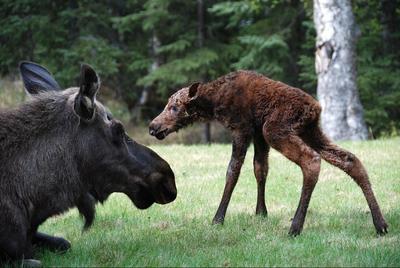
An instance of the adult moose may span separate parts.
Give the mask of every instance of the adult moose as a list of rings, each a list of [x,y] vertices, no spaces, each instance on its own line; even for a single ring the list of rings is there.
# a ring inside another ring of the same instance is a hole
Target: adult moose
[[[351,176],[361,188],[371,210],[373,222],[378,233],[383,234],[387,232],[387,225],[382,215],[378,204],[373,193],[366,171],[357,157],[333,144],[321,131],[319,124],[319,119],[321,108],[318,102],[300,89],[294,88],[256,73],[248,71],[237,71],[221,77],[214,81],[204,84],[196,83],[180,90],[170,97],[165,109],[150,124],[150,134],[156,136],[159,140],[165,138],[168,134],[199,120],[209,120],[216,119],[232,132],[232,154],[226,176],[226,183],[221,202],[212,223],[223,223],[229,201],[238,179],[241,167],[251,140],[254,144],[254,172],[258,186],[256,213],[267,215],[264,197],[266,177],[268,172],[268,154],[270,146],[280,152],[286,157],[300,166],[303,173],[303,185],[300,200],[289,233],[294,236],[300,234],[302,229],[311,196],[319,176],[321,157],[331,164],[341,169]]]
[[[79,87],[62,90],[58,84],[47,70],[39,65],[29,62],[22,62],[20,66],[21,75],[26,89],[32,99],[17,108],[0,112],[0,261],[18,260],[25,259],[25,263],[40,264],[35,260],[27,260],[33,258],[32,245],[43,246],[53,250],[67,250],[71,245],[64,239],[37,232],[38,226],[48,218],[76,206],[86,219],[86,228],[91,224],[94,214],[94,202],[98,201],[103,202],[113,192],[124,192],[139,209],[146,209],[154,203],[165,204],[174,200],[177,194],[174,175],[168,163],[151,150],[129,138],[120,122],[115,119],[101,103],[96,100],[96,95],[100,87],[100,81],[95,71],[89,65],[82,65],[81,70]]]

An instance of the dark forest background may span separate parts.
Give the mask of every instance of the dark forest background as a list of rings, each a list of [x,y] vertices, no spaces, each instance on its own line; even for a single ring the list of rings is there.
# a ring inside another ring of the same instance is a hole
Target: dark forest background
[[[219,76],[236,69],[251,69],[300,88],[315,96],[317,80],[314,67],[315,33],[312,14],[314,4],[309,0],[264,0],[230,1],[204,0],[193,1],[183,0],[80,1],[26,0],[2,0],[0,4],[0,76],[18,78],[18,61],[31,60],[46,66],[64,87],[76,85],[81,62],[90,63],[98,71],[110,95],[123,103],[133,123],[146,123],[162,110],[169,95],[177,89],[194,81],[214,79]],[[365,111],[365,120],[374,137],[399,135],[400,129],[400,9],[398,0],[358,0],[352,2],[354,15],[361,34],[357,43],[358,88]]]

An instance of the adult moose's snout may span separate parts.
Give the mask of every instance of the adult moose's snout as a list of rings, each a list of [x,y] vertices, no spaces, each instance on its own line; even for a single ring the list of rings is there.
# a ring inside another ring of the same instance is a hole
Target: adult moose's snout
[[[170,168],[167,172],[159,173],[161,172],[155,172],[150,175],[151,185],[153,185],[153,192],[154,198],[156,203],[162,204],[166,204],[171,202],[175,200],[177,195],[177,191],[175,183],[175,179],[174,174]]]
[[[126,144],[128,144],[129,160],[131,164],[131,179],[127,181],[126,193],[138,208],[143,209],[150,207],[153,203],[164,204],[169,203],[175,200],[177,195],[177,191],[175,183],[175,176],[169,164],[155,152],[149,148],[136,142],[131,141]]]

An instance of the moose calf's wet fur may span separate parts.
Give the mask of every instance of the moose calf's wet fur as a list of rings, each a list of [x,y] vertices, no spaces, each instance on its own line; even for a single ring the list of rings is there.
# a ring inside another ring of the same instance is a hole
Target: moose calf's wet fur
[[[95,99],[101,83],[95,71],[89,65],[82,65],[80,87],[62,90],[48,71],[39,65],[28,62],[22,62],[20,68],[25,87],[32,99],[17,108],[0,112],[0,262],[33,258],[33,245],[46,247],[55,251],[66,251],[70,246],[69,242],[62,238],[54,237],[37,232],[38,226],[48,218],[75,206],[86,219],[85,228],[90,226],[94,218],[95,202],[103,202],[112,192],[121,192],[126,194],[138,208],[145,209],[156,203],[163,204],[173,201],[177,194],[174,175],[168,163],[150,149],[131,140],[124,130],[123,125],[113,117],[104,106]],[[29,264],[38,264],[37,260]]]
[[[232,131],[232,154],[226,176],[226,183],[221,202],[212,223],[223,223],[229,201],[238,179],[241,167],[251,140],[254,144],[254,173],[257,181],[258,189],[256,213],[266,215],[267,211],[264,200],[265,184],[268,171],[268,154],[270,146],[301,167],[303,175],[303,185],[300,200],[289,233],[296,236],[301,232],[312,193],[317,182],[320,170],[321,157],[331,164],[341,169],[351,176],[361,188],[371,210],[373,222],[378,233],[383,234],[387,232],[387,225],[383,217],[371,187],[366,170],[357,157],[333,144],[322,132],[319,126],[319,120],[321,108],[317,101],[301,90],[250,71],[237,71],[221,77],[214,81],[202,84],[196,83],[178,91],[170,97],[168,103],[162,113],[153,120],[150,125],[150,134],[156,136],[159,140],[165,138],[168,134],[199,120],[216,120]]]

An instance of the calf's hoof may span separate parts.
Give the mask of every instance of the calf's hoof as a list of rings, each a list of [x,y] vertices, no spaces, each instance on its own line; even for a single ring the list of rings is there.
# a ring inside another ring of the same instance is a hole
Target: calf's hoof
[[[20,266],[28,268],[33,268],[42,267],[42,263],[38,260],[34,259],[25,259],[23,260],[22,261],[22,265]]]
[[[258,209],[257,208],[256,213],[257,216],[266,217],[268,216],[267,210],[265,209]]]
[[[288,234],[293,237],[295,237],[299,235],[300,235],[300,234],[302,230],[302,228],[296,225],[291,224],[293,225],[291,226]]]
[[[218,217],[214,217],[213,221],[212,222],[213,225],[222,225],[224,222],[224,218]]]
[[[383,219],[379,222],[374,223],[376,230],[378,235],[382,236],[388,233],[388,226],[384,220]]]

